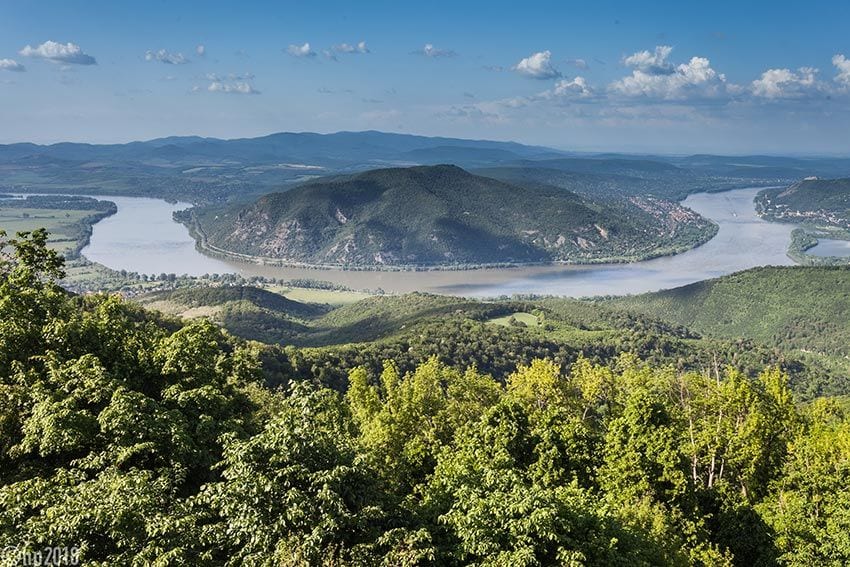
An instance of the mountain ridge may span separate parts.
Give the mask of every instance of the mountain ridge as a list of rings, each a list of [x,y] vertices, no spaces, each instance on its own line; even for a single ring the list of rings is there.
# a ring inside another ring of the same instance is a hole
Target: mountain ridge
[[[625,261],[684,250],[704,241],[714,234],[715,226],[689,210],[665,201],[661,208],[668,207],[657,219],[644,205],[628,205],[628,215],[621,207],[601,204],[563,189],[539,184],[531,188],[474,175],[452,164],[375,170],[348,176],[337,176],[309,182],[287,192],[266,194],[247,207],[214,207],[195,211],[195,220],[213,249],[291,263],[369,267],[522,264],[528,263]]]

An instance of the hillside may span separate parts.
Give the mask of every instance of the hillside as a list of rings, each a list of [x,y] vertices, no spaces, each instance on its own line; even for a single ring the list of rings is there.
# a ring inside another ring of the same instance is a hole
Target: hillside
[[[760,193],[756,201],[760,213],[767,218],[778,221],[795,222],[807,221],[822,224],[850,228],[850,178],[831,179],[808,178],[784,188],[769,189]]]
[[[682,325],[704,334],[732,339],[745,337],[788,350],[794,349],[820,355],[849,367],[850,347],[850,268],[767,267],[754,269],[669,290],[612,300],[609,304]]]
[[[224,286],[220,287],[197,287],[148,293],[135,299],[147,308],[188,319],[203,317],[209,319],[226,328],[235,335],[252,340],[273,343],[303,334],[307,329],[302,322],[322,315],[329,310],[330,306],[293,301],[279,294],[251,286]]]
[[[573,319],[602,308],[573,309],[575,301],[509,316],[507,327],[498,309],[529,309],[529,304],[476,305],[481,319],[452,320],[477,309],[463,304],[439,329],[426,319],[463,300],[425,296],[376,300],[340,314],[339,324],[357,324],[365,314],[401,312],[394,322],[422,320],[407,336],[352,348],[298,349],[246,344],[204,320],[181,324],[111,295],[73,296],[54,284],[62,274],[62,260],[48,249],[45,231],[0,244],[9,251],[0,268],[0,428],[0,496],[0,541],[11,564],[40,564],[42,549],[58,549],[62,564],[102,565],[231,564],[306,565],[776,565],[786,556],[790,565],[846,565],[846,518],[850,422],[835,402],[824,398],[805,405],[792,393],[793,378],[743,344],[736,358],[712,348],[696,357],[733,365],[713,372],[680,363],[693,339],[656,325],[630,325],[620,341],[592,341],[598,323],[586,321],[588,341],[583,347],[560,344],[539,335],[567,331],[562,313]],[[239,298],[288,309],[294,307],[253,289],[197,290],[197,301],[214,303]]]
[[[266,289],[247,286],[186,288],[168,292],[155,292],[133,298],[146,307],[187,319],[208,318],[240,337],[268,343],[267,358],[276,369],[268,379],[274,385],[296,377],[343,388],[347,371],[362,365],[379,372],[384,360],[394,359],[402,370],[412,369],[432,356],[466,366],[471,365],[503,381],[516,365],[529,363],[534,357],[549,357],[564,365],[574,362],[579,354],[598,362],[609,363],[620,351],[628,351],[654,363],[673,365],[680,369],[706,370],[719,360],[751,373],[766,364],[777,364],[789,373],[793,389],[803,398],[850,391],[845,372],[833,372],[808,356],[768,346],[766,341],[754,341],[747,335],[728,337],[701,336],[683,326],[616,305],[556,298],[515,301],[483,301],[419,293],[396,296],[374,296],[338,307],[291,301]],[[827,332],[831,329],[816,328],[811,333]]]
[[[284,193],[269,193],[246,208],[206,208],[194,214],[204,247],[213,251],[263,257],[281,262],[372,267],[403,266],[469,266],[506,263],[628,261],[681,251],[703,242],[715,234],[714,224],[677,205],[610,207],[559,188],[544,186],[525,187],[471,174],[452,165],[374,170],[356,175],[316,180]]]

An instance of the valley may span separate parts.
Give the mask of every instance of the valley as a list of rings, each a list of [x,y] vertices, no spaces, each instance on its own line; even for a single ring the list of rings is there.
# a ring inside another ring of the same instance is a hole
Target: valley
[[[0,566],[286,567],[850,567],[850,53],[847,40],[850,2],[481,2],[76,2],[43,0],[0,5]]]
[[[433,496],[453,482],[448,500],[480,484],[446,471],[493,445],[491,437],[531,426],[521,451],[541,458],[485,473],[491,479],[551,471],[556,481],[511,482],[511,490],[578,490],[606,532],[648,538],[646,527],[619,527],[646,515],[665,532],[658,545],[691,538],[667,551],[645,542],[639,551],[619,543],[614,556],[632,561],[652,555],[651,564],[749,565],[751,559],[795,553],[801,544],[774,538],[788,517],[799,518],[781,505],[805,457],[793,451],[826,435],[832,448],[846,436],[820,429],[845,426],[850,400],[849,270],[834,249],[846,236],[846,227],[805,214],[778,217],[762,206],[795,185],[783,179],[802,164],[768,168],[749,185],[699,172],[703,166],[717,173],[725,162],[707,156],[660,160],[540,156],[551,163],[500,167],[486,161],[506,159],[505,148],[465,150],[434,148],[434,160],[455,151],[467,157],[469,170],[439,164],[334,172],[290,166],[308,176],[284,187],[220,188],[221,194],[164,193],[76,191],[0,201],[0,222],[23,231],[14,240],[0,239],[0,363],[10,377],[0,385],[16,401],[0,406],[0,426],[18,441],[0,455],[20,475],[0,488],[27,509],[0,518],[15,533],[39,534],[38,514],[59,510],[73,521],[62,529],[87,542],[101,541],[101,529],[82,527],[71,500],[91,485],[127,518],[138,506],[123,504],[121,484],[141,476],[168,487],[168,495],[144,480],[126,493],[150,499],[175,539],[140,538],[192,558],[241,548],[236,536],[199,539],[189,508],[215,520],[216,529],[233,530],[233,494],[259,491],[258,463],[279,462],[295,446],[300,452],[283,469],[301,475],[310,462],[326,487],[327,457],[312,453],[332,440],[364,469],[353,486],[380,482],[371,511],[356,511],[357,522],[371,522],[366,563],[410,547],[404,542],[386,552],[385,534],[442,534],[445,520],[429,518]],[[674,502],[651,495],[648,513],[627,492],[640,484],[623,460],[648,458],[661,438],[665,471],[648,474],[659,487],[671,473],[683,482]],[[753,475],[732,469],[733,482],[710,480],[712,454],[757,468]],[[161,556],[109,540],[86,557]],[[425,554],[457,554],[455,542],[417,543]],[[819,194],[817,200],[796,195],[797,205],[827,202],[840,217],[833,194]],[[281,513],[296,513],[326,497],[309,494]],[[26,488],[43,473],[46,500]],[[254,461],[238,448],[272,447]],[[623,444],[623,427],[634,428],[635,451]],[[831,499],[844,488],[805,488]],[[276,166],[257,165],[256,175],[274,175]],[[599,506],[600,498],[616,504],[616,516]],[[117,539],[138,530],[123,525],[114,532]],[[712,523],[719,505],[725,528]],[[409,154],[428,162],[429,149]],[[133,521],[155,531],[151,519]],[[481,430],[488,441],[471,446]]]

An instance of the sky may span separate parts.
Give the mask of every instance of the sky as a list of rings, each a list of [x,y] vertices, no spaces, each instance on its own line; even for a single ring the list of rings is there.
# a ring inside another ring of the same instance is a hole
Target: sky
[[[759,1],[552,2],[370,1],[233,2],[0,0],[0,143],[68,141],[114,143],[177,135],[196,135],[229,138],[258,136],[283,131],[373,130],[482,139],[512,140],[569,150],[683,154],[701,152],[736,154],[850,155],[850,1]]]

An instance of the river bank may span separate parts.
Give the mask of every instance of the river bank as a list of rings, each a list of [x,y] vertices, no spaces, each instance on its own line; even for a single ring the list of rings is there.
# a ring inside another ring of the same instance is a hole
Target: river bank
[[[752,199],[762,188],[750,188],[717,193],[693,194],[681,203],[719,225],[716,236],[703,245],[677,255],[628,264],[511,267],[466,271],[428,271],[382,272],[271,266],[210,257],[199,252],[187,228],[173,220],[173,213],[190,207],[185,203],[170,204],[158,199],[119,197],[111,198],[119,207],[118,213],[95,225],[90,245],[82,251],[89,258],[111,268],[149,274],[169,273],[195,275],[210,273],[237,273],[245,277],[258,276],[285,279],[319,279],[354,289],[379,289],[389,292],[403,293],[415,291],[481,297],[521,294],[560,295],[576,297],[631,294],[670,288],[762,265],[789,265],[793,263],[786,254],[793,226],[765,221],[756,214]]]

